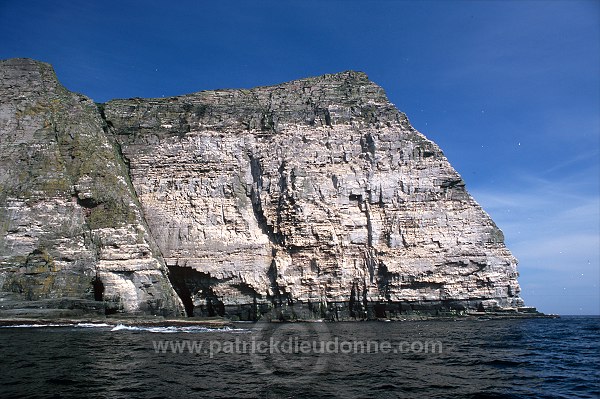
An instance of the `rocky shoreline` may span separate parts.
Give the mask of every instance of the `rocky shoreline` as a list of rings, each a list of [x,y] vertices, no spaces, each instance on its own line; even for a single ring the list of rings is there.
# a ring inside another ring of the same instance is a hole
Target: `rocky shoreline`
[[[260,322],[281,323],[326,322],[354,322],[369,321],[392,322],[425,321],[489,320],[512,319],[551,318],[559,318],[559,315],[542,313],[531,309],[520,311],[515,309],[510,311],[482,312],[470,311],[452,314],[440,314],[436,315],[416,313],[406,314],[396,318],[350,319],[337,320],[325,319],[299,319],[287,320],[268,318],[268,317],[253,321],[242,321],[219,317],[206,318],[202,317],[170,318],[146,316],[93,316],[71,317],[31,317],[26,316],[0,317],[0,327],[21,326],[25,325],[32,326],[75,326],[84,324],[99,325],[106,324],[107,327],[124,326],[165,327],[178,326],[176,327],[197,326],[215,328],[230,327],[236,325]]]

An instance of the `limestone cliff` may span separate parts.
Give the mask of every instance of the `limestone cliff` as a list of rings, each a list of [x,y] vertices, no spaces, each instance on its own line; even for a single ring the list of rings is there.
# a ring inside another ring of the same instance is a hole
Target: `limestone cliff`
[[[412,128],[407,119],[388,100],[383,91],[364,74],[352,71],[248,90],[216,90],[163,99],[113,100],[97,108],[89,99],[62,89],[48,65],[26,60],[11,60],[1,63],[0,146],[0,218],[0,289],[32,299],[73,297],[104,300],[112,310],[177,313],[181,304],[172,291],[177,291],[189,315],[221,315],[253,320],[273,310],[281,318],[337,318],[394,317],[409,311],[440,311],[521,306],[515,259],[504,245],[502,232],[467,192],[463,181],[436,145]]]

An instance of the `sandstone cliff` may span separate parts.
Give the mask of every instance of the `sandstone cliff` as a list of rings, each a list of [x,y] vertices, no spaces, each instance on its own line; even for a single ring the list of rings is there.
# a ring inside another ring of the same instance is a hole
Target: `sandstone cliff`
[[[89,99],[62,89],[48,65],[28,60],[8,60],[1,63],[0,146],[0,285],[3,292],[31,300],[75,298],[98,299],[110,309],[128,312],[178,313],[182,302],[188,315],[220,315],[253,320],[269,312],[269,317],[337,319],[396,316],[409,311],[440,311],[521,306],[515,259],[504,245],[502,232],[467,192],[463,181],[437,146],[415,130],[378,87],[362,73],[352,71],[248,90],[214,90],[171,98],[115,100],[97,107]]]
[[[13,59],[0,62],[0,288],[3,300],[0,304],[3,315],[11,315],[24,305],[29,309],[24,313],[34,313],[33,309],[65,308],[71,310],[160,314],[178,314],[181,303],[168,280],[166,266],[149,232],[117,145],[106,131],[106,125],[93,102],[85,97],[68,91],[59,84],[51,67],[46,64],[25,59]]]

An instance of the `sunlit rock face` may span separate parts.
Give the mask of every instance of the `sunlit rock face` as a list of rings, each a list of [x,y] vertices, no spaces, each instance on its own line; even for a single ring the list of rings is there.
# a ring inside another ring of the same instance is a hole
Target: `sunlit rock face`
[[[521,306],[515,259],[504,245],[502,233],[465,189],[465,184],[437,146],[411,127],[406,117],[389,102],[383,90],[361,73],[352,71],[248,90],[220,90],[162,99],[113,100],[101,108],[109,130],[119,144],[149,230],[171,272],[171,280],[191,315],[226,315],[250,320],[270,312],[270,317],[342,319],[372,317],[394,317],[409,311],[443,312],[457,310]]]
[[[417,132],[387,98],[383,90],[361,73],[351,71],[248,90],[217,90],[170,98],[116,100],[99,105],[60,86],[50,65],[30,60],[14,59],[0,62],[0,316],[108,313],[214,316],[219,315],[248,320],[262,317],[288,319],[324,318],[329,319],[395,318],[413,312],[445,314],[470,309],[495,309],[521,306],[515,259],[504,245],[501,231],[467,192],[463,181],[436,145]]]

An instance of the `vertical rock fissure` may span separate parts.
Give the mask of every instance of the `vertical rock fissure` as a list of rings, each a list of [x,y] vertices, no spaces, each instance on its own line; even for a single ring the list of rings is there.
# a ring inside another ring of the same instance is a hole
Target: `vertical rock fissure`
[[[247,155],[250,161],[250,165],[253,182],[250,195],[251,195],[251,202],[254,215],[258,225],[262,231],[269,239],[272,244],[279,246],[283,244],[283,236],[275,232],[275,227],[269,224],[262,207],[261,193],[263,188],[263,171],[260,163],[260,159],[256,157],[249,151],[248,151]]]

